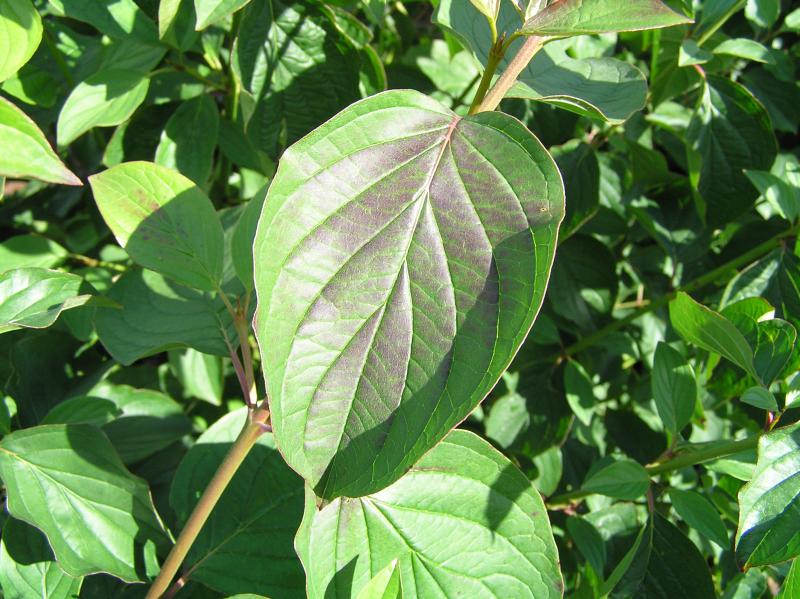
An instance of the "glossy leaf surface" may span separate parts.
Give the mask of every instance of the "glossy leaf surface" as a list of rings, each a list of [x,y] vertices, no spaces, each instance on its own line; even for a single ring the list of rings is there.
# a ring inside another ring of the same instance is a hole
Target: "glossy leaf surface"
[[[81,424],[36,426],[13,433],[0,441],[0,473],[7,489],[9,511],[14,517],[34,525],[46,534],[60,566],[69,574],[76,576],[98,572],[106,572],[128,581],[142,580],[155,569],[155,548],[166,540],[162,525],[154,509],[146,483],[126,470],[106,436],[93,426]]]
[[[42,35],[42,23],[38,12],[33,5],[30,0],[0,0],[0,82],[4,81],[17,72],[31,57],[40,43]]]
[[[736,555],[739,563],[746,567],[772,564],[788,560],[800,554],[800,424],[794,424],[768,433],[759,440],[757,465],[753,478],[739,493],[739,526],[736,538]]]
[[[118,125],[128,119],[145,99],[149,86],[149,79],[137,71],[121,70],[109,70],[96,73],[76,86],[66,100],[59,115],[57,127],[57,138],[59,147],[65,147],[92,128]]]
[[[210,300],[206,294],[174,283],[153,271],[133,269],[121,277],[108,292],[108,297],[121,305],[122,310],[99,310],[95,318],[99,338],[111,355],[122,364],[129,364],[138,359],[169,349],[188,347],[210,354],[225,356],[229,353],[226,337],[231,341],[236,335],[231,318],[221,300]]]
[[[246,5],[251,0],[194,0],[195,11],[197,18],[196,29],[200,31],[219,21],[224,20],[227,16]]]
[[[361,496],[392,483],[473,409],[492,388],[525,337],[542,301],[552,262],[558,225],[563,216],[563,187],[551,156],[517,120],[494,112],[461,119],[431,99],[414,92],[395,91],[374,96],[350,107],[286,152],[268,194],[255,242],[257,306],[256,322],[277,440],[289,464],[306,478],[321,497]]]
[[[359,499],[338,498],[318,510],[310,493],[307,498],[304,521],[295,543],[309,577],[308,595],[311,599],[353,597],[381,570],[397,558],[404,599],[464,595],[475,599],[509,597],[544,599],[562,597],[563,585],[558,569],[556,548],[541,498],[521,472],[485,441],[466,431],[454,431],[421,460],[406,476],[382,491]]]
[[[753,361],[753,351],[745,338],[733,324],[723,316],[693,300],[689,295],[681,292],[670,304],[670,319],[673,326],[682,337],[689,342],[703,349],[717,353],[726,358],[753,376],[758,380]]]
[[[161,273],[184,285],[207,291],[218,289],[222,275],[223,247],[223,228],[210,200],[191,180],[168,168],[145,162],[133,162],[119,165],[90,177],[90,184],[100,212],[119,243],[138,264]]]
[[[688,18],[675,12],[659,0],[556,0],[524,23],[522,32],[529,35],[555,36],[593,34],[608,32],[645,30],[672,26],[692,22]]]
[[[20,599],[75,599],[81,587],[82,578],[67,575],[56,562],[45,536],[35,528],[24,522],[10,517],[4,524],[0,546],[0,585],[3,589],[5,597]]]
[[[80,181],[63,163],[55,153],[39,127],[24,113],[13,104],[0,96],[0,132],[5,146],[14,150],[0,153],[0,177],[20,178],[24,179],[31,178],[53,183],[69,185],[81,185]]]
[[[8,271],[0,275],[0,333],[23,327],[32,328],[45,328],[51,326],[63,311],[83,305],[91,299],[91,295],[80,295],[80,288],[84,281],[77,275],[41,268],[23,268]]]

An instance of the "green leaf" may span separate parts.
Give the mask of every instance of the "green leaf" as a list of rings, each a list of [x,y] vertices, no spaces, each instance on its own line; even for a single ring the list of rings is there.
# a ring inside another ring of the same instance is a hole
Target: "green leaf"
[[[193,0],[161,0],[159,4],[158,19],[158,25],[159,39],[183,51],[189,50],[199,36],[195,30],[196,14]]]
[[[564,372],[564,384],[567,400],[572,410],[580,421],[585,425],[590,425],[596,408],[597,400],[594,395],[592,382],[588,374],[580,364],[574,361],[569,361],[566,366]]]
[[[728,533],[717,509],[702,495],[694,491],[688,491],[671,488],[669,494],[674,509],[684,522],[718,545],[723,550],[729,549],[730,541]]]
[[[155,552],[156,544],[162,544],[166,539],[163,527],[154,509],[146,483],[126,470],[105,435],[93,426],[80,424],[38,426],[15,432],[0,440],[0,473],[8,494],[8,510],[14,517],[34,525],[46,534],[60,566],[71,576],[80,576],[97,572],[106,572],[130,582],[143,580],[157,568]]]
[[[281,148],[296,141],[346,106],[360,98],[359,87],[360,54],[333,25],[328,15],[317,4],[310,2],[285,3],[278,0],[253,0],[244,11],[239,30],[232,52],[232,67],[243,89],[251,94],[256,103],[247,125],[247,135],[253,145],[271,157],[277,157]]]
[[[165,394],[149,389],[138,389],[125,385],[101,384],[91,390],[90,394],[113,402],[121,415],[102,427],[124,464],[135,463],[158,452],[192,431],[191,423],[180,405]]]
[[[755,369],[753,359],[753,352],[744,336],[731,322],[721,315],[695,301],[687,293],[679,292],[675,299],[670,303],[669,310],[671,323],[675,329],[686,341],[706,350],[719,354],[737,365],[758,380],[758,374]]]
[[[746,170],[745,174],[759,192],[778,212],[782,216],[788,220],[795,221],[800,215],[800,188],[781,178],[767,171]]]
[[[792,324],[784,320],[775,318],[758,323],[758,340],[754,355],[754,368],[767,388],[781,374],[791,358],[795,349],[795,343],[797,339],[797,332]]]
[[[781,4],[780,0],[747,0],[745,7],[745,16],[749,21],[757,26],[765,29],[773,26],[778,20],[781,10]]]
[[[757,569],[751,569],[746,572],[735,576],[727,585],[721,599],[759,599],[764,596],[767,590],[767,579],[765,574]]]
[[[111,421],[121,414],[115,403],[109,400],[98,397],[88,396],[70,398],[61,402],[51,409],[41,421],[41,424],[91,424],[97,426],[101,426]]]
[[[690,23],[692,20],[674,11],[658,0],[556,0],[524,23],[521,32],[527,35],[560,36],[569,36],[610,32],[646,30]]]
[[[47,238],[36,235],[18,235],[9,238],[0,244],[0,273],[17,268],[52,268],[62,263],[68,254],[67,250],[57,243]]]
[[[155,163],[176,170],[200,186],[204,186],[210,175],[213,162],[213,156],[217,143],[219,124],[219,113],[215,101],[209,95],[202,95],[181,104],[167,122],[155,155]]]
[[[125,366],[141,358],[171,349],[190,347],[202,352],[222,356],[230,355],[226,341],[235,339],[236,335],[232,320],[220,299],[212,301],[201,292],[174,284],[157,273],[147,270],[133,269],[119,278],[108,292],[108,297],[122,305],[122,310],[100,310],[96,315],[97,332],[101,342],[113,357]]]
[[[780,410],[776,399],[773,394],[766,389],[765,388],[756,386],[757,387],[750,387],[742,394],[741,399],[742,402],[755,407],[774,412]]]
[[[740,565],[747,568],[783,562],[800,554],[800,424],[794,424],[768,432],[759,439],[756,469],[751,481],[739,493],[739,524],[736,539],[736,557]]]
[[[691,367],[684,359],[680,353],[665,343],[659,342],[655,351],[651,382],[652,392],[658,413],[666,429],[674,434],[682,430],[691,420],[697,400],[697,385],[694,373]]]
[[[158,43],[158,38],[156,26],[143,10],[139,8],[134,0],[115,0],[111,3],[106,0],[47,0],[57,15],[64,16],[90,24],[99,31],[115,39],[131,37],[145,43]]]
[[[578,229],[594,216],[599,209],[600,169],[597,154],[591,145],[573,140],[561,146],[551,149],[564,181],[566,194],[566,213],[560,236],[561,241]]]
[[[327,596],[355,596],[380,571],[397,558],[404,599],[459,595],[476,599],[506,597],[557,598],[563,595],[563,584],[559,570],[557,552],[543,502],[524,475],[489,444],[470,432],[456,430],[421,459],[406,475],[379,493],[355,499],[338,498],[317,509],[313,494],[307,493],[305,517],[295,543],[308,577],[308,598],[315,599]]]
[[[694,544],[681,531],[662,516],[657,513],[651,519],[645,529],[644,537],[638,546],[630,567],[622,580],[612,594],[611,598],[646,597],[650,599],[672,599],[677,596],[686,599],[711,599],[715,597],[714,586],[705,559]]]
[[[686,39],[681,44],[678,59],[678,66],[682,67],[703,64],[713,59],[713,53],[698,46],[697,42],[691,39]]]
[[[626,459],[614,461],[606,466],[602,467],[589,475],[582,485],[583,490],[592,493],[596,493],[624,500],[634,500],[644,495],[650,484],[649,474],[639,463]]]
[[[106,127],[118,125],[128,120],[145,99],[149,88],[149,79],[137,71],[123,70],[105,70],[97,73],[77,85],[67,98],[59,114],[57,126],[57,139],[60,147],[66,147],[83,134],[95,127]]]
[[[80,590],[83,579],[67,575],[55,561],[46,537],[38,530],[24,522],[10,517],[3,527],[0,549],[0,584],[7,599],[74,599]]]
[[[200,352],[190,348],[180,350],[173,350],[169,352],[169,364],[174,374],[181,384],[186,396],[204,400],[213,405],[221,406],[222,401],[224,378],[224,372],[221,358]]]
[[[234,231],[232,241],[232,259],[237,276],[249,292],[254,288],[253,251],[253,245],[259,218],[267,195],[267,189],[265,188],[249,201],[242,213]]]
[[[205,291],[218,290],[222,275],[223,247],[223,231],[219,218],[205,193],[187,178],[165,167],[145,162],[132,162],[122,164],[90,177],[90,184],[100,212],[119,243],[137,263],[167,276],[179,283]]]
[[[304,490],[303,482],[285,463],[276,449],[271,435],[263,434],[237,471],[187,556],[186,567],[192,568],[192,579],[225,594],[253,591],[277,599],[289,599],[303,595],[305,581],[302,568],[293,547],[293,538],[301,522]],[[181,524],[185,522],[247,419],[246,409],[240,409],[224,416],[202,434],[181,463],[171,484],[170,503]]]
[[[647,91],[644,75],[636,68],[622,61],[605,57],[574,59],[568,53],[572,40],[549,42],[534,57],[508,93],[509,97],[524,98],[549,103],[574,112],[613,123],[620,123],[644,107]],[[441,0],[434,16],[434,22],[453,34],[485,65],[491,45],[491,33],[484,17],[471,5],[459,0]],[[498,19],[498,31],[512,33],[521,27],[522,22],[510,2],[502,2]],[[512,43],[506,53],[506,58],[497,71],[501,73],[508,60],[516,54],[524,40],[520,39]]]
[[[53,150],[40,129],[29,117],[5,98],[0,97],[0,166],[0,177],[18,178],[25,179],[31,178],[53,183],[69,185],[82,185],[81,181],[63,164]]]
[[[739,84],[719,76],[709,75],[706,80],[700,102],[687,130],[686,137],[690,166],[690,176],[702,200],[703,211],[710,226],[717,226],[735,218],[751,207],[758,194],[744,173],[744,169],[768,170],[776,156],[776,140],[768,114],[759,101],[745,88]]]
[[[764,318],[771,318],[774,313],[774,309],[767,301],[760,297],[748,297],[729,303],[736,278],[734,277],[723,295],[721,315],[735,325],[747,341],[751,348],[756,348],[758,341],[758,324]],[[752,295],[753,290],[745,287],[735,293],[735,298],[745,295]]]
[[[80,291],[83,281],[78,275],[40,268],[20,268],[0,274],[0,333],[20,328],[46,328],[52,325],[63,311],[83,305],[93,298],[90,294],[81,295]]]
[[[746,38],[736,38],[726,40],[713,48],[712,53],[718,55],[726,55],[733,56],[756,62],[771,64],[775,62],[768,48],[756,41]]]
[[[256,323],[277,441],[289,464],[306,478],[321,497],[359,496],[379,489],[394,481],[476,407],[498,380],[528,332],[542,302],[563,210],[563,186],[553,161],[535,137],[515,119],[493,111],[461,119],[436,102],[414,91],[393,91],[375,95],[348,108],[285,152],[271,186],[257,230],[254,251],[258,304]]]
[[[206,28],[225,19],[234,12],[240,9],[250,2],[250,0],[194,0],[195,11],[197,16],[196,30],[201,31]]]
[[[500,447],[507,448],[512,445],[519,435],[530,424],[530,416],[527,410],[526,399],[515,391],[519,375],[506,372],[502,375],[509,392],[492,403],[491,409],[485,421],[486,437],[496,442]]]
[[[800,593],[800,560],[796,559],[792,561],[791,567],[781,587],[781,591],[777,599],[791,599],[798,596]]]
[[[42,35],[42,23],[38,12],[33,5],[30,0],[0,0],[0,58],[0,82],[4,81],[16,73],[33,55],[40,43]]]
[[[593,524],[588,520],[579,516],[570,516],[566,522],[566,528],[571,538],[574,542],[577,548],[597,574],[602,574],[605,567],[607,557],[605,544],[601,535]]]
[[[397,558],[387,566],[378,572],[360,591],[356,599],[402,599],[400,572]]]

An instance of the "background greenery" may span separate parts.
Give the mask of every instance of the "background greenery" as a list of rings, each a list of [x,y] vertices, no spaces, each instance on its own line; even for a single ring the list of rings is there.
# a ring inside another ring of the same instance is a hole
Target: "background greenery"
[[[564,177],[567,208],[545,304],[526,343],[489,398],[460,426],[486,438],[526,475],[544,497],[558,548],[567,597],[800,597],[800,473],[800,353],[795,348],[800,316],[800,144],[797,135],[800,118],[800,9],[779,0],[706,0],[672,5],[695,22],[655,31],[588,35],[550,43],[525,72],[501,109],[523,121],[553,154]],[[139,0],[0,0],[0,152],[0,174],[7,177],[0,207],[0,382],[0,471],[7,499],[0,553],[0,583],[6,597],[140,597],[153,574],[242,425],[242,396],[230,355],[237,328],[224,304],[202,277],[179,280],[136,266],[108,229],[88,185],[75,184],[122,162],[149,161],[179,171],[207,193],[222,223],[222,236],[202,245],[223,244],[222,285],[231,296],[249,297],[252,237],[265,194],[283,150],[348,105],[385,89],[418,89],[464,115],[476,91],[490,44],[465,25],[483,17],[467,0],[417,1]],[[276,597],[303,596],[306,575],[292,545],[304,508],[302,481],[287,468],[267,434],[259,440],[187,559],[188,581],[177,597],[225,597],[246,591]],[[456,464],[475,441],[458,433],[435,451]],[[515,17],[511,0],[502,0],[500,25]]]

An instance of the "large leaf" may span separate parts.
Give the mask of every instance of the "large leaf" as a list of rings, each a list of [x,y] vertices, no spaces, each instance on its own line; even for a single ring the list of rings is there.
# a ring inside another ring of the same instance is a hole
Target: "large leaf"
[[[8,510],[14,517],[34,525],[46,534],[60,566],[69,574],[77,576],[98,572],[106,572],[128,581],[144,580],[156,568],[155,547],[166,540],[162,525],[154,509],[147,484],[127,471],[104,434],[94,426],[81,424],[39,426],[15,432],[0,440],[0,471],[8,496]]]
[[[255,97],[257,103],[247,126],[248,136],[256,148],[276,157],[280,147],[292,143],[360,97],[358,89],[359,53],[345,41],[318,6],[310,2],[283,3],[277,0],[253,0],[244,11],[232,56],[232,66],[244,89]]]
[[[309,598],[343,599],[356,596],[372,577],[397,559],[404,599],[463,596],[475,599],[506,597],[543,599],[561,597],[563,592],[557,552],[543,502],[526,477],[502,455],[474,434],[459,430],[451,433],[400,480],[378,493],[357,499],[339,498],[318,509],[310,492],[306,501],[306,514],[295,544],[308,576]]]
[[[251,0],[194,0],[195,11],[197,16],[196,30],[200,31],[219,21],[224,20],[227,16],[245,6]]]
[[[17,72],[31,57],[40,43],[42,35],[42,24],[40,16],[30,0],[0,0],[0,82],[4,81]]]
[[[363,495],[388,486],[471,412],[495,384],[523,341],[541,304],[554,254],[558,226],[564,214],[562,182],[551,157],[532,134],[513,118],[499,113],[484,113],[463,119],[418,92],[393,90],[354,104],[285,152],[269,191],[254,245],[258,302],[256,332],[260,343],[277,441],[288,462],[324,497]]]
[[[98,336],[111,355],[122,364],[129,364],[141,358],[170,349],[190,347],[203,352],[227,357],[229,350],[226,339],[231,341],[237,337],[232,320],[221,300],[210,300],[206,294],[175,284],[153,271],[134,269],[121,277],[108,292],[108,297],[121,305],[121,310],[110,309],[98,311],[95,318]]]
[[[276,599],[291,599],[303,594],[305,579],[302,568],[293,547],[293,538],[301,522],[304,488],[302,480],[290,470],[276,449],[271,435],[264,433],[250,451],[218,503],[187,556],[186,566],[192,569],[192,578],[223,593],[231,594],[249,591],[261,593]],[[175,474],[170,491],[170,503],[181,523],[185,522],[246,421],[246,409],[241,409],[228,414],[203,433],[184,458]]]
[[[51,326],[63,311],[86,304],[93,296],[85,294],[81,295],[80,290],[84,280],[74,274],[39,268],[30,267],[7,271],[0,275],[0,333],[24,327],[29,328],[45,328]]]
[[[119,243],[137,263],[166,275],[184,285],[207,291],[218,290],[222,275],[223,249],[223,228],[211,202],[203,191],[187,178],[168,168],[145,162],[132,162],[119,165],[90,177],[90,183],[100,212]]]
[[[577,113],[619,124],[645,105],[647,87],[643,74],[636,68],[624,62],[606,57],[575,59],[566,54],[571,40],[550,42],[542,48],[523,71],[508,95],[550,103]],[[471,4],[457,0],[441,0],[433,20],[452,33],[485,65],[491,45],[491,33],[485,18]],[[497,23],[498,31],[509,34],[521,28],[522,21],[510,2],[502,2]],[[524,40],[520,39],[511,44],[498,71],[515,55]]]
[[[81,181],[64,165],[55,153],[42,132],[30,118],[5,98],[0,97],[0,155],[0,177],[19,178],[25,179],[32,178],[52,183],[71,185],[81,185]]]
[[[759,440],[756,469],[751,481],[739,492],[739,525],[736,538],[736,556],[740,564],[745,567],[761,566],[785,561],[800,554],[800,423],[769,432]]]
[[[0,549],[0,585],[3,589],[5,599],[75,599],[81,587],[82,579],[67,575],[55,561],[46,537],[35,528],[17,519],[9,518],[3,528]]]
[[[167,122],[155,155],[155,163],[174,169],[201,186],[205,184],[210,174],[213,161],[213,154],[216,147],[219,124],[219,113],[216,103],[210,96],[202,95],[181,104]]]
[[[149,88],[149,79],[137,71],[123,70],[107,70],[95,74],[77,85],[67,98],[59,114],[57,126],[57,138],[59,147],[65,147],[83,134],[95,127],[105,127],[117,125],[127,120],[145,99]]]
[[[732,220],[751,207],[758,194],[746,175],[743,169],[768,170],[776,156],[776,142],[769,116],[763,106],[741,85],[725,78],[709,75],[706,80],[699,106],[693,116],[686,134],[691,176],[702,199],[704,213],[709,225],[716,226]]]
[[[633,31],[660,28],[689,23],[691,19],[675,12],[659,0],[557,0],[524,22],[522,32],[529,35],[560,36],[569,36],[621,31]]]
[[[680,292],[669,306],[670,319],[675,330],[687,341],[705,350],[717,353],[734,363],[758,380],[759,378],[753,362],[753,351],[742,333],[725,317],[693,300],[689,295]]]

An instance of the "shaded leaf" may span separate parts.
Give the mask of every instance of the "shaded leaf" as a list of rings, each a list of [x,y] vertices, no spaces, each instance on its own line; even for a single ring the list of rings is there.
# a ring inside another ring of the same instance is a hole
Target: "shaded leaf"
[[[651,382],[653,395],[658,413],[666,429],[674,434],[678,432],[691,421],[697,399],[697,385],[693,370],[679,352],[663,342],[659,342],[655,351]]]
[[[758,195],[744,173],[744,169],[768,170],[776,156],[776,141],[769,117],[763,106],[741,85],[725,78],[709,75],[704,86],[701,100],[686,133],[691,177],[703,202],[702,208],[709,225],[716,226],[734,219],[750,207]]]
[[[252,591],[277,599],[291,599],[302,595],[305,583],[302,568],[293,547],[293,538],[301,521],[304,489],[302,480],[288,468],[275,447],[271,435],[265,434],[260,437],[234,476],[188,554],[186,565],[193,570],[192,578],[220,592],[229,594]],[[240,409],[224,416],[202,434],[181,463],[171,484],[170,503],[181,523],[185,522],[247,419],[246,409]]]
[[[162,525],[154,509],[146,483],[126,470],[105,435],[93,426],[81,424],[39,426],[15,432],[0,440],[0,472],[8,494],[8,510],[14,517],[34,525],[46,534],[60,566],[69,574],[76,576],[105,571],[127,581],[143,580],[157,568],[155,550],[166,538]]]
[[[728,533],[718,511],[705,497],[694,491],[679,490],[674,488],[669,490],[669,494],[673,507],[682,520],[724,550],[729,548],[730,542]]]
[[[213,154],[216,147],[219,125],[219,112],[215,102],[209,95],[203,95],[182,103],[167,122],[155,155],[155,163],[176,170],[200,186],[204,186],[210,175],[213,161]]]
[[[308,594],[310,598],[355,596],[381,570],[397,558],[404,599],[462,595],[477,599],[500,597],[531,596],[544,599],[562,597],[563,589],[556,549],[542,500],[524,476],[503,456],[474,434],[457,429],[421,459],[408,474],[382,491],[359,499],[338,498],[318,510],[312,493],[307,494],[306,513],[295,544],[308,576]]]
[[[0,549],[0,585],[3,589],[5,599],[72,599],[76,597],[81,587],[82,579],[67,575],[55,561],[52,551],[45,536],[40,531],[26,523],[10,517],[3,527]]]
[[[641,465],[634,461],[625,459],[614,461],[610,464],[602,467],[589,475],[582,485],[582,489],[592,493],[596,493],[619,499],[630,500],[636,499],[644,495],[650,484],[649,474]]]
[[[236,335],[231,318],[221,300],[211,300],[201,292],[174,284],[157,273],[147,270],[133,269],[118,279],[108,292],[108,297],[122,305],[122,310],[99,310],[95,317],[98,336],[111,355],[122,364],[130,364],[138,359],[170,349],[190,347],[202,352],[226,357],[230,353],[225,340],[235,339]]]
[[[222,275],[223,247],[223,231],[219,218],[205,193],[187,178],[168,168],[145,162],[132,162],[122,164],[90,177],[90,184],[100,212],[119,243],[137,263],[166,275],[179,283],[207,291],[218,290]]]

